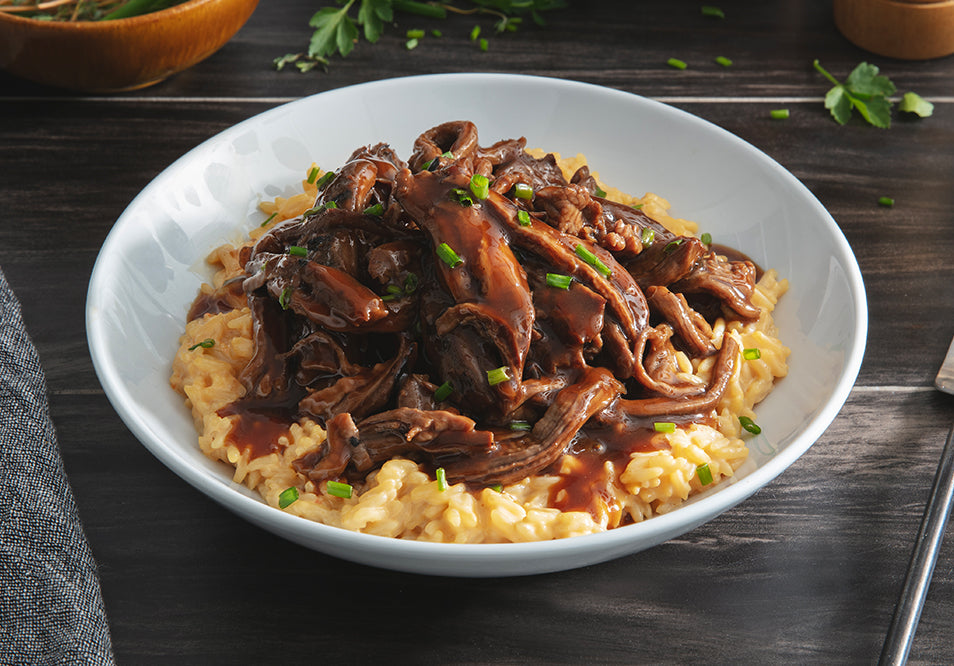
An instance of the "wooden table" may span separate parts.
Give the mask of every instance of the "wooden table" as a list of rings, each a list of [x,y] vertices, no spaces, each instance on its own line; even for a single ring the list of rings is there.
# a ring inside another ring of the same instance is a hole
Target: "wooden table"
[[[406,16],[374,46],[363,43],[324,72],[273,71],[271,59],[308,44],[307,20],[321,2],[263,2],[245,28],[221,52],[163,84],[131,94],[90,97],[46,89],[0,74],[0,263],[23,306],[26,323],[44,362],[63,458],[100,571],[117,657],[121,663],[190,663],[399,662],[870,663],[878,660],[946,433],[954,417],[953,400],[932,390],[933,377],[954,331],[954,96],[954,57],[918,63],[884,59],[856,49],[834,29],[830,2],[805,0],[721,1],[725,20],[702,16],[698,4],[665,0],[581,2],[547,15],[548,25],[491,37],[487,53],[470,43],[471,16],[436,23]],[[84,326],[85,290],[97,252],[115,220],[138,191],[182,153],[233,124],[291,99],[365,81],[420,73],[465,71],[515,72],[582,80],[655,98],[710,120],[762,149],[801,179],[831,212],[855,250],[866,282],[870,312],[869,344],[858,382],[842,412],[821,439],[784,474],[742,505],[682,537],[648,551],[582,570],[514,579],[443,579],[390,572],[343,562],[294,545],[241,521],[180,480],[139,445],[107,402],[88,357]],[[934,116],[923,120],[897,119],[887,132],[859,123],[835,124],[821,101],[829,85],[811,66],[815,57],[841,78],[863,59],[877,64],[904,91],[913,90],[936,103]],[[952,541],[941,552],[912,652],[912,663],[954,663],[954,545]],[[426,38],[413,52],[404,48],[406,28],[440,26],[443,39]],[[665,65],[671,56],[690,63],[683,72]],[[769,118],[775,108],[791,109],[788,121]],[[712,62],[720,54],[735,61],[727,70]],[[896,200],[892,208],[877,205],[883,194]]]

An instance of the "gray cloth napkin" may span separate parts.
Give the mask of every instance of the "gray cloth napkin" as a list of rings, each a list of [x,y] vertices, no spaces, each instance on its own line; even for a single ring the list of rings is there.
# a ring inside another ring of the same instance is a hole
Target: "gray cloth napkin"
[[[45,378],[35,349],[25,330],[19,304],[0,269],[0,664],[114,664],[110,639],[96,565],[81,526],[59,452],[47,400]]]

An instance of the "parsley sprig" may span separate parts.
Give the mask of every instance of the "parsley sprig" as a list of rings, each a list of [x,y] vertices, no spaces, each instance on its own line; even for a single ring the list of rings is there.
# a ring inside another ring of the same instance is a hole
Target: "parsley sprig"
[[[887,77],[881,74],[878,67],[865,62],[859,63],[842,84],[822,67],[817,59],[813,63],[816,70],[834,84],[825,96],[825,105],[839,124],[846,124],[855,109],[871,125],[885,129],[890,128],[892,101],[889,97],[897,91],[895,84]],[[915,113],[921,117],[931,116],[934,106],[915,93],[906,93],[899,108],[902,111]]]
[[[471,15],[487,15],[495,18],[494,28],[497,33],[515,32],[527,15],[538,25],[544,25],[543,12],[566,6],[566,0],[468,0],[464,5],[438,1],[392,0],[337,0],[337,6],[323,6],[310,18],[309,25],[314,29],[307,52],[287,54],[274,60],[274,65],[278,71],[291,64],[304,73],[320,65],[326,68],[330,57],[337,55],[344,57],[350,54],[362,35],[370,43],[376,43],[384,32],[386,24],[394,21],[395,12],[402,12],[435,19],[446,19],[449,13]],[[415,38],[415,47],[420,38]]]

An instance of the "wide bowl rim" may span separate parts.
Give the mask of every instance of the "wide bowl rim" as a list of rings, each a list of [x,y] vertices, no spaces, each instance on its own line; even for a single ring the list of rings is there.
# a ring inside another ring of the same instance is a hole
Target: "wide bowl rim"
[[[846,238],[828,211],[795,176],[758,148],[713,123],[688,112],[636,94],[584,82],[533,75],[489,73],[454,73],[419,75],[378,80],[318,93],[276,106],[243,121],[206,140],[173,162],[136,196],[111,229],[95,262],[89,285],[86,310],[87,337],[96,373],[116,411],[140,442],[175,473],[214,500],[262,527],[316,550],[328,552],[351,560],[404,571],[442,575],[522,575],[571,568],[549,562],[598,548],[614,555],[586,560],[591,564],[640,549],[622,549],[629,541],[647,541],[649,547],[690,530],[732,508],[775,479],[816,442],[839,413],[857,379],[866,347],[868,314],[866,295],[860,268]],[[478,84],[508,81],[524,85],[539,85],[624,98],[634,104],[645,104],[718,133],[796,187],[831,232],[832,250],[848,269],[846,279],[856,308],[850,335],[854,343],[844,361],[844,368],[823,406],[804,429],[766,463],[705,498],[649,520],[599,533],[555,540],[520,543],[458,544],[411,541],[354,532],[292,516],[209,478],[206,472],[193,466],[175,450],[156,441],[143,419],[122,400],[121,383],[109,362],[108,349],[102,348],[95,313],[98,303],[97,290],[105,276],[104,267],[120,238],[123,220],[152,187],[158,187],[184,161],[215,143],[240,135],[251,123],[264,122],[287,112],[297,105],[308,105],[316,98],[358,93],[370,87],[402,85],[410,81],[431,85],[459,82]],[[492,564],[537,556],[542,564],[495,573],[459,571],[459,565],[477,560]],[[375,550],[379,554],[369,560],[356,553],[343,552],[356,547]],[[426,571],[408,560],[425,555],[432,564]],[[391,556],[399,559],[391,565],[381,562]],[[322,542],[322,548],[313,544],[316,538]],[[310,538],[300,537],[303,530]]]

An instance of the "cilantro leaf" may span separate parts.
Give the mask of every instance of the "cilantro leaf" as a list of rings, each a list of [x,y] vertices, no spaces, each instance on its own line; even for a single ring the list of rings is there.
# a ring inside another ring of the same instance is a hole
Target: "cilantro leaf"
[[[855,96],[850,96],[852,104],[869,124],[879,128],[886,129],[890,127],[891,121],[891,102],[886,98],[882,96],[874,96],[867,100],[860,99]]]
[[[904,95],[898,107],[900,111],[917,114],[921,119],[933,115],[934,105],[913,92],[907,92]]]
[[[847,123],[851,116],[852,110],[852,101],[842,85],[837,85],[829,90],[825,98],[825,107],[829,109],[833,117],[839,124],[843,125]]]
[[[324,7],[314,14],[309,22],[310,26],[316,28],[311,39],[308,52],[309,56],[322,57],[328,57],[341,49],[343,55],[347,55],[353,47],[353,42],[347,38],[353,34],[353,38],[357,38],[357,29],[352,19],[348,16],[348,12],[354,1],[350,0],[347,4],[339,9],[332,7]]]
[[[896,86],[886,77],[879,74],[879,68],[862,61],[849,75],[845,81],[845,86],[854,96],[888,96],[896,92]]]

